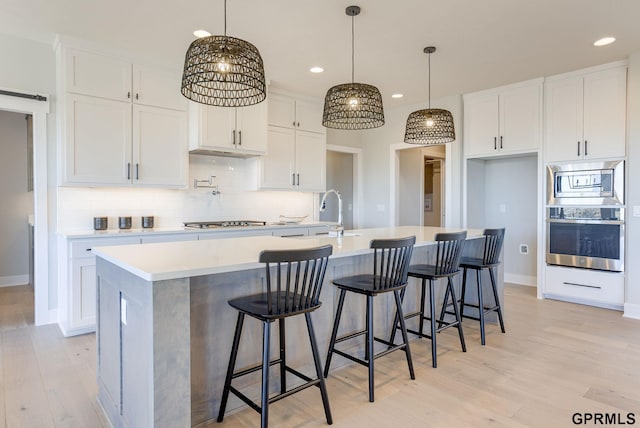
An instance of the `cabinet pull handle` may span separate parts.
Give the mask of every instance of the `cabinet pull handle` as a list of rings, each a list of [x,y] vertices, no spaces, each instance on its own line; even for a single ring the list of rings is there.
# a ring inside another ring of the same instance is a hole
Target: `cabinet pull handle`
[[[503,149],[503,136],[500,136],[500,149]]]
[[[131,92],[129,92],[131,91],[127,92],[127,99],[130,99],[131,97]]]
[[[588,156],[588,142],[586,139],[584,142],[584,155],[587,156]]]
[[[296,122],[294,120],[292,123],[293,128],[294,127],[296,126]]]
[[[580,141],[578,141],[577,144],[577,155],[580,156]]]
[[[300,127],[300,123],[298,121],[297,123],[297,127]]]
[[[88,248],[84,251],[90,252],[93,250],[90,248]]]
[[[583,284],[570,282],[563,282],[563,284],[567,285],[571,285],[588,288],[600,289],[603,287],[599,286],[596,286]]]
[[[300,181],[299,178],[300,174],[298,174],[300,173],[296,174],[297,178],[297,183],[298,187],[300,185]]]
[[[239,144],[237,144],[241,146],[242,144],[242,132],[240,129],[238,132],[239,140]]]
[[[136,93],[135,97],[137,101],[139,98],[139,93]]]
[[[295,173],[292,173],[292,185],[295,185]]]
[[[131,163],[127,163],[127,180],[130,180],[131,178]]]
[[[137,163],[136,162],[135,169],[136,180],[139,180],[139,163]]]
[[[233,130],[232,135],[232,143],[235,147],[236,143],[236,130]]]
[[[497,137],[494,137],[494,150],[497,150]]]

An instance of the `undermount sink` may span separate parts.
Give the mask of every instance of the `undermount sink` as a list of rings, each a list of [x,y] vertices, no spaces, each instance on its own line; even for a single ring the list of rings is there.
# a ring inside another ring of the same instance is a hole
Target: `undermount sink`
[[[344,232],[343,235],[344,237],[353,236],[360,236],[360,234],[359,233],[349,232]],[[338,232],[334,231],[330,231],[328,234],[329,237],[336,237],[338,236]]]

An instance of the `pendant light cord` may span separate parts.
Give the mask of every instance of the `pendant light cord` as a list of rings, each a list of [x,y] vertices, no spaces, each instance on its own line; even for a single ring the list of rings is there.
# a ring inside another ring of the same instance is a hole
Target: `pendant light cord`
[[[227,0],[224,0],[224,36],[228,35],[227,34]]]
[[[352,83],[354,83],[354,67],[355,69],[354,63],[355,65],[354,56],[354,17],[353,15],[351,16],[352,20]]]
[[[431,53],[429,53],[428,56],[428,108],[431,109],[430,102],[430,88],[431,84],[430,73],[430,63]]]

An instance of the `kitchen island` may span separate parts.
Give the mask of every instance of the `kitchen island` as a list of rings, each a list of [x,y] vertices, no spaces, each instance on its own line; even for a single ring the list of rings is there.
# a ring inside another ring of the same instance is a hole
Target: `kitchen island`
[[[333,278],[372,271],[372,260],[369,242],[376,238],[395,238],[416,235],[416,242],[412,262],[420,262],[432,257],[435,233],[458,231],[451,229],[405,226],[348,231],[343,238],[329,237],[286,238],[265,236],[96,248],[98,312],[97,331],[99,401],[113,426],[189,427],[216,417],[229,356],[236,313],[226,302],[232,298],[264,291],[264,267],[256,261],[262,249],[303,249],[331,243],[333,247],[321,296],[322,307],[312,314],[321,355],[326,351],[337,300],[336,289],[330,284]],[[287,323],[289,347],[287,362],[307,373],[313,373],[304,320],[293,319]],[[246,367],[259,362],[261,353],[260,324],[247,322],[236,367]],[[364,322],[364,299],[346,300],[341,332],[360,329]],[[375,309],[376,335],[389,335],[394,306],[390,300],[378,299]],[[483,241],[479,230],[469,230],[464,253],[468,255],[481,254]],[[238,386],[249,391],[249,396],[259,396],[260,375],[239,380]],[[409,287],[404,305],[411,310],[417,304],[418,287]],[[242,402],[229,400],[228,411],[245,406]],[[502,268],[497,277],[500,296],[503,289]],[[338,358],[331,367],[337,368],[350,362]],[[474,286],[467,287],[467,299],[473,300]],[[280,387],[274,378],[273,389]],[[412,346],[429,346],[419,342]]]

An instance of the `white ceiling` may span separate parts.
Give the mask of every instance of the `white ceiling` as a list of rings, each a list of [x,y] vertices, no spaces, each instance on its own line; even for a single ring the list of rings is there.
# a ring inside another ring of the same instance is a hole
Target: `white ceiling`
[[[355,18],[356,59],[355,80],[375,85],[381,90],[386,105],[427,102],[427,56],[423,52],[424,46],[435,45],[438,50],[432,57],[432,98],[474,91],[543,76],[547,76],[625,58],[631,53],[640,52],[640,0],[362,0],[358,3],[350,0],[228,0],[228,34],[252,42],[262,53],[267,75],[272,83],[292,91],[322,97],[330,86],[349,81],[351,74],[351,18],[345,15],[344,8],[352,3],[362,6],[362,13]],[[0,0],[0,31],[51,42],[56,32],[152,57],[157,61],[181,67],[184,55],[196,29],[206,29],[215,34],[223,33],[223,0]],[[592,45],[593,41],[608,34],[618,38],[613,45],[597,48]],[[309,67],[317,65],[324,67],[325,72],[318,75],[310,74]],[[392,100],[390,96],[396,92],[405,93],[404,99]]]

